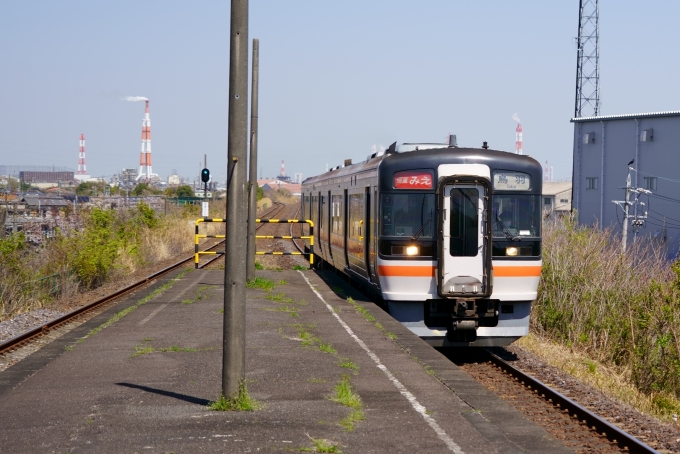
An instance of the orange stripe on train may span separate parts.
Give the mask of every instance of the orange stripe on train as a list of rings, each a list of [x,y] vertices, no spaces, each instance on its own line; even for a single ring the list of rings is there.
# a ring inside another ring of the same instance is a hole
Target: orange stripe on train
[[[434,277],[436,268],[435,266],[396,266],[378,265],[378,271],[379,275],[385,277],[397,276],[404,277]]]
[[[493,266],[494,277],[540,277],[541,273],[541,266]]]
[[[436,266],[392,266],[380,265],[378,268],[379,275],[385,277],[435,277]],[[495,277],[540,277],[541,273],[541,266],[496,266],[493,268]]]

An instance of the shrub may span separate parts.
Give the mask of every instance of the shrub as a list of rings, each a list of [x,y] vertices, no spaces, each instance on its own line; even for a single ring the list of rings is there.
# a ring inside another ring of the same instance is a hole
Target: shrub
[[[645,394],[664,392],[680,397],[680,264],[668,265],[660,252],[650,242],[640,241],[630,246],[626,254],[621,253],[620,239],[616,238],[611,231],[577,225],[573,217],[546,221],[543,231],[543,268],[538,297],[532,312],[532,329],[544,336],[580,351],[602,362],[628,370],[635,385]]]

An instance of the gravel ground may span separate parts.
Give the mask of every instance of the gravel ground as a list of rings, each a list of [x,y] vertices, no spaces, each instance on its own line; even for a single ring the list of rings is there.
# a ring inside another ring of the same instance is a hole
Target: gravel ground
[[[28,313],[19,315],[11,319],[1,322],[0,323],[0,341],[6,340],[16,336],[36,326],[38,326],[48,321],[58,317],[65,313],[50,309],[39,309]]]

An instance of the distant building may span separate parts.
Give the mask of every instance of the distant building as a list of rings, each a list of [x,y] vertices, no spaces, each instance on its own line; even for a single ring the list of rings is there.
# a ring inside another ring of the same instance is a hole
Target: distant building
[[[572,182],[543,182],[542,187],[542,202],[543,212],[547,214],[566,214],[570,213],[571,209]]]
[[[73,181],[74,179],[74,171],[19,171],[19,180],[24,183],[28,184],[39,183],[55,183]]]
[[[611,227],[620,232],[623,220],[623,212],[621,207],[611,201],[624,201],[628,164],[632,160],[631,186],[651,191],[651,195],[641,194],[630,199],[645,203],[644,207],[639,203],[630,208],[631,214],[648,212],[648,216],[637,235],[650,235],[663,240],[667,238],[670,245],[677,237],[680,246],[680,176],[677,169],[680,169],[680,111],[573,118],[574,128],[573,172],[573,206],[578,212],[578,221],[583,224],[597,224],[603,227]],[[632,237],[636,230],[629,225],[628,233]]]
[[[179,175],[175,174],[168,176],[168,185],[173,186],[177,186],[181,184],[181,179]]]

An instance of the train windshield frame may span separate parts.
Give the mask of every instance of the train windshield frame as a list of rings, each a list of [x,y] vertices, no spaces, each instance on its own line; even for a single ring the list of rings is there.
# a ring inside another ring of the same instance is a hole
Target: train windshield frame
[[[413,237],[420,239],[434,239],[437,210],[435,193],[413,192],[400,192],[381,194],[380,205],[381,218],[380,229],[380,236],[385,236],[409,239]]]

